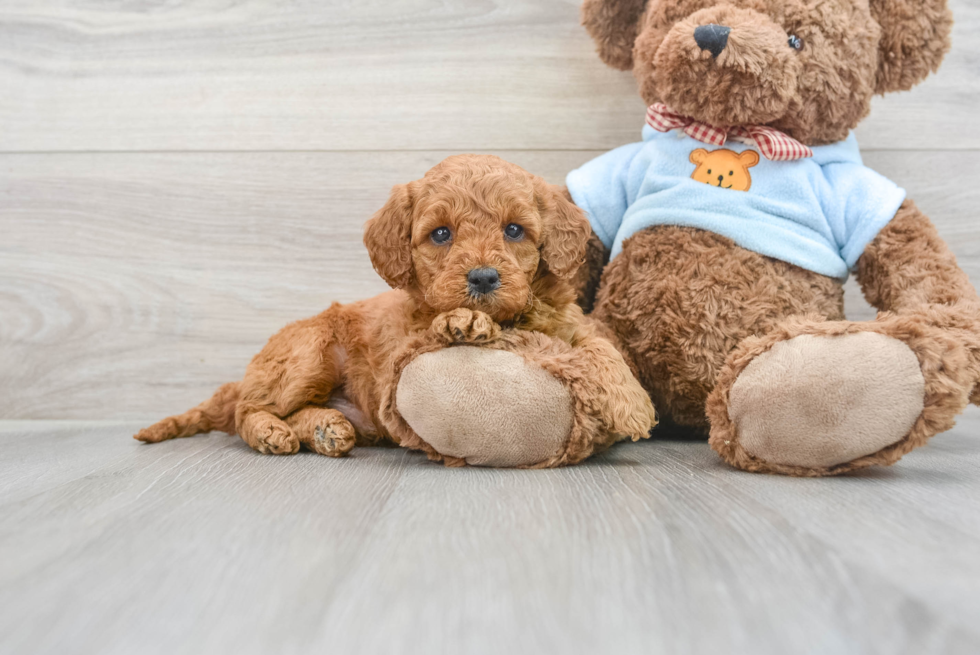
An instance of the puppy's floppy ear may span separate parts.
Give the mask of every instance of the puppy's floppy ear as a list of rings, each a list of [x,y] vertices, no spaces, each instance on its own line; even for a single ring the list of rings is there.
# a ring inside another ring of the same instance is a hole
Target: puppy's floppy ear
[[[645,7],[647,0],[585,0],[582,5],[581,14],[582,23],[596,43],[598,53],[603,62],[612,67],[621,70],[630,70],[633,64],[633,49],[638,31],[638,25]]]
[[[870,0],[869,4],[873,18],[881,26],[881,38],[879,43],[877,76],[875,82],[875,93],[882,94],[892,91],[908,90],[938,68],[950,45],[950,34],[952,26],[952,16],[945,0]]]
[[[413,272],[411,245],[411,233],[413,201],[408,183],[394,186],[386,204],[365,225],[364,242],[374,268],[381,277],[393,288],[405,288],[411,283]]]
[[[563,279],[571,279],[579,267],[584,262],[587,245],[592,232],[590,224],[584,212],[573,203],[565,188],[548,184],[539,178],[535,178],[535,195],[539,213],[543,223],[543,230],[540,248],[541,256],[551,272]]]

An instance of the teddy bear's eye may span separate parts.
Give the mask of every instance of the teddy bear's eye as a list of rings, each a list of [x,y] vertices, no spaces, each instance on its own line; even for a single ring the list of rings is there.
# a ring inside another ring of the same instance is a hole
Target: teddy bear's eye
[[[712,171],[710,170],[712,169],[708,169],[707,171],[707,175],[708,174],[710,175]]]
[[[729,171],[729,175],[728,173],[729,176],[733,176],[733,171]]]
[[[797,51],[801,51],[804,47],[804,43],[803,39],[795,35],[790,35],[788,41],[788,45],[792,48]]]

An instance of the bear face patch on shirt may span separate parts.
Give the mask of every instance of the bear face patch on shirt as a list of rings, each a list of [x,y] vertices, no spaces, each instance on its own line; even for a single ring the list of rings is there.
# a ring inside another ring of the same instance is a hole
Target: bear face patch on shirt
[[[745,150],[740,154],[728,149],[718,149],[710,152],[703,148],[699,148],[692,151],[689,156],[689,161],[697,166],[691,176],[693,180],[722,188],[744,191],[750,190],[752,180],[748,169],[759,163],[759,154],[753,150]]]

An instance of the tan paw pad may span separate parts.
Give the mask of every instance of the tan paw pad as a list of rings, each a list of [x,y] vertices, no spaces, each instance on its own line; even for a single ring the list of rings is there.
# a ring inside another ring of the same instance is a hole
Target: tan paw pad
[[[404,369],[397,388],[397,406],[400,413],[416,433],[442,455],[476,465],[504,467],[527,466],[544,461],[557,454],[564,445],[572,428],[573,416],[571,396],[561,383],[541,368],[530,364],[514,353],[468,346],[460,346],[421,355]]]
[[[771,350],[756,357],[740,374],[730,390],[729,415],[735,427],[739,444],[750,455],[770,463],[813,468],[835,466],[876,452],[903,439],[909,432],[923,410],[925,383],[915,354],[901,341],[878,333],[863,332],[836,336],[803,335],[776,344]]]

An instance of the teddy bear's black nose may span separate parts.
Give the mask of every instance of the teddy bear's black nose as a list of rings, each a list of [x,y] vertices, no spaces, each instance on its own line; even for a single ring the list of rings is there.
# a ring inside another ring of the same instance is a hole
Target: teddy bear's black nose
[[[731,28],[715,24],[699,25],[694,31],[694,38],[698,46],[703,50],[708,50],[716,59],[726,46],[728,38]]]
[[[496,290],[500,285],[500,279],[498,271],[494,268],[478,268],[469,271],[467,276],[469,292],[472,296],[488,294]]]

